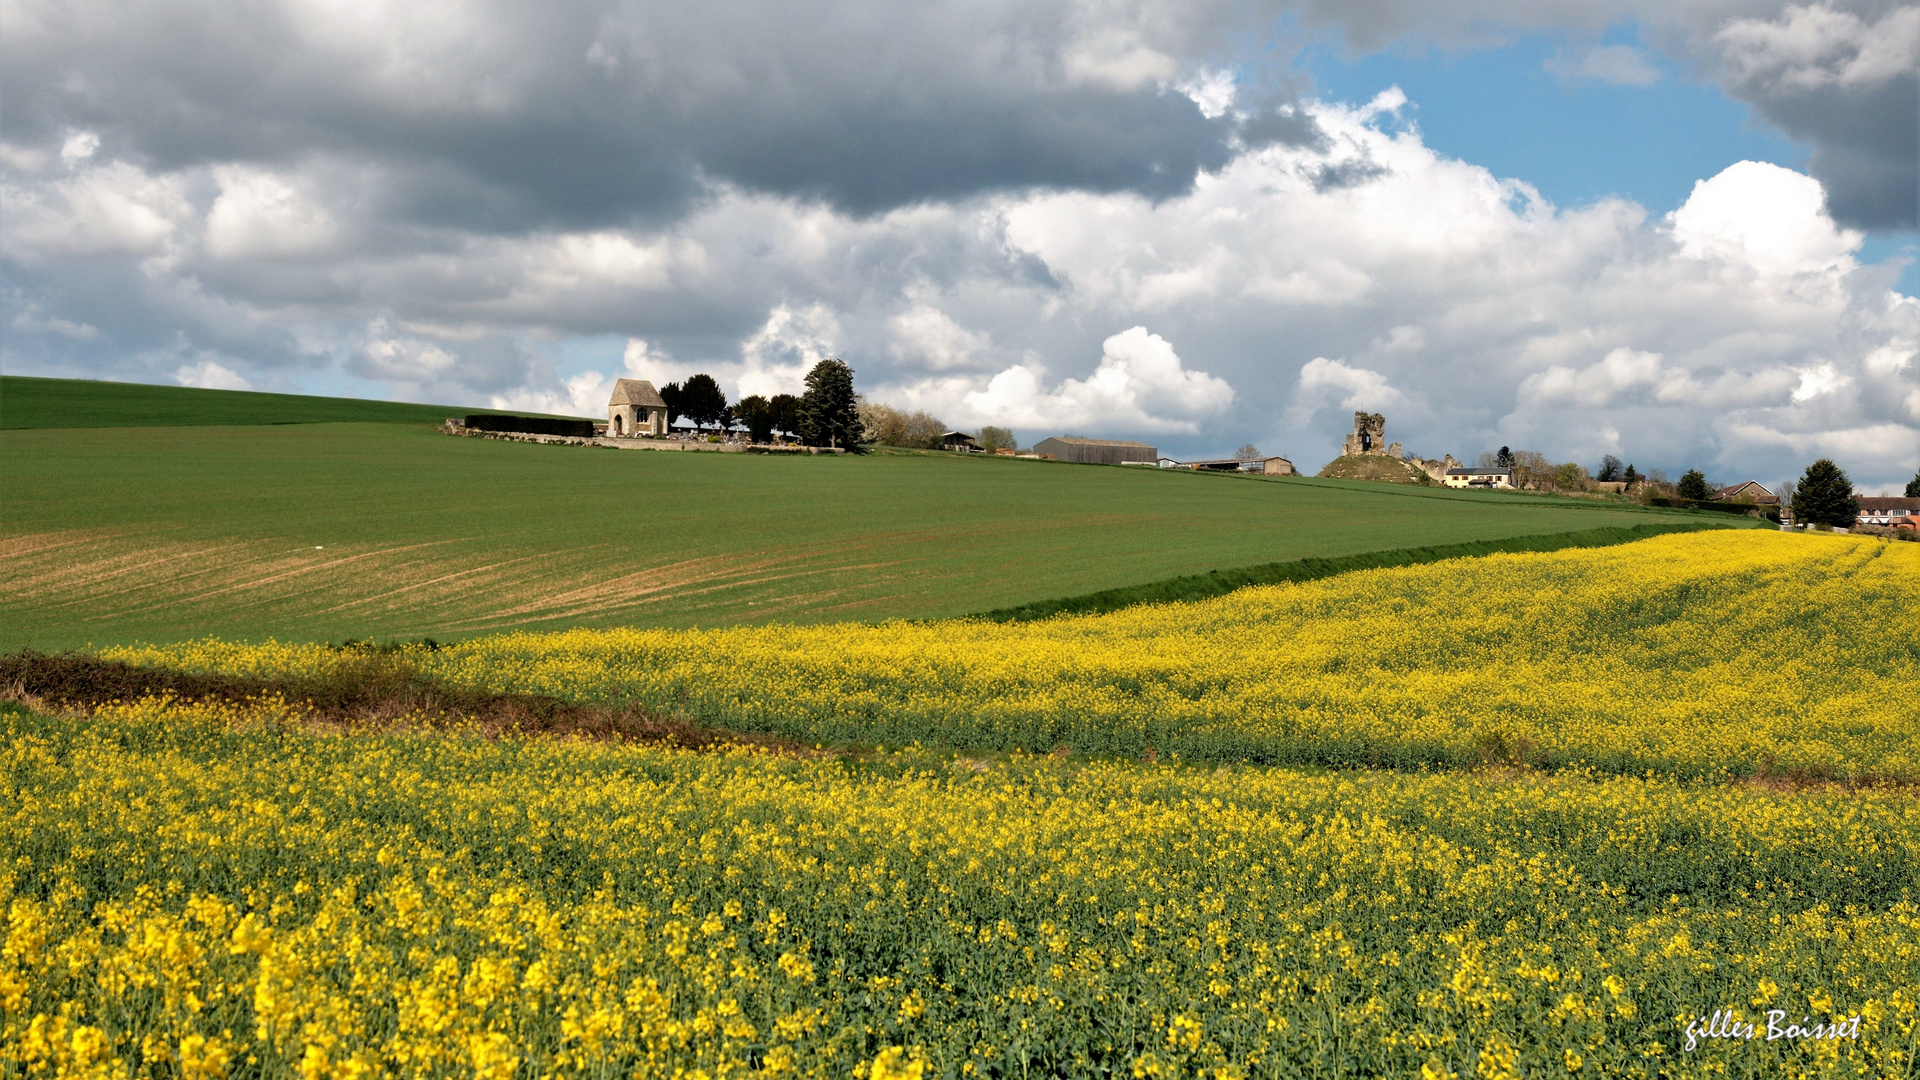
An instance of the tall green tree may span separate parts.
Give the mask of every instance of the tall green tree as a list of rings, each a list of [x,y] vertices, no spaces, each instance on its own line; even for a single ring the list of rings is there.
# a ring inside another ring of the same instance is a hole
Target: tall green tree
[[[802,438],[809,445],[858,450],[865,435],[858,413],[858,404],[853,385],[853,369],[839,359],[830,358],[818,362],[805,378],[806,391],[801,400]]]
[[[1510,447],[1502,445],[1495,457],[1496,468],[1510,469],[1514,467],[1514,455]]]
[[[670,427],[684,413],[682,388],[680,383],[676,381],[667,383],[657,390],[667,408],[667,423]]]
[[[728,418],[728,403],[725,395],[715,379],[707,374],[701,373],[688,378],[681,389],[681,409],[684,414],[702,427],[712,424],[724,426]]]
[[[789,435],[798,436],[803,426],[801,400],[793,394],[783,394],[774,395],[768,402],[768,408],[772,418],[773,428],[776,432]]]
[[[1811,464],[1796,485],[1791,505],[1795,523],[1844,527],[1851,526],[1858,513],[1860,500],[1854,495],[1850,479],[1831,459],[1822,458]]]
[[[1905,496],[1911,498],[1920,497],[1920,470],[1917,470],[1914,478],[1909,481],[1905,488]]]
[[[776,419],[768,399],[760,395],[750,395],[740,400],[734,408],[735,415],[748,429],[751,441],[755,443],[767,443],[771,441]]]
[[[1710,494],[1704,475],[1700,470],[1692,469],[1683,474],[1678,483],[1676,493],[1681,498],[1691,500],[1707,500]]]

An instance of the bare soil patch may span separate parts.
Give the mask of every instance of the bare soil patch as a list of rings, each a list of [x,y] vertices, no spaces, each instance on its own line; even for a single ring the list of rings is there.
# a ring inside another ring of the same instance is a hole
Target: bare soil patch
[[[0,656],[0,698],[36,708],[89,713],[106,704],[166,696],[189,702],[211,702],[242,706],[275,698],[304,707],[307,723],[320,730],[372,732],[413,725],[474,727],[488,736],[556,736],[658,744],[699,751],[741,745],[812,756],[814,749],[792,741],[704,726],[682,717],[664,716],[633,705],[582,705],[540,695],[479,692],[451,687],[423,675],[404,653],[390,649],[346,647],[349,662],[326,679],[266,679],[192,673],[135,666],[80,653],[46,654],[27,649]]]

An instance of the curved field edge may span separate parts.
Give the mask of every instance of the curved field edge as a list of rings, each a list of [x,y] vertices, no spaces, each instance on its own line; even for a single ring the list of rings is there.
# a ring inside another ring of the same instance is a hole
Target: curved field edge
[[[1024,758],[982,770],[914,761],[889,766],[800,759],[742,750],[706,754],[569,740],[393,735],[333,739],[147,701],[79,720],[0,709],[0,890],[12,935],[0,962],[0,1057],[22,1072],[163,1068],[217,1076],[246,1059],[248,1076],[434,1071],[493,1076],[784,1072],[807,1076],[1010,1076],[1645,1075],[1650,1061],[1672,1076],[1905,1075],[1920,1035],[1920,800],[1871,792],[1776,797],[1733,787],[1637,777],[1514,777],[1184,768]],[[1730,1007],[1747,1021],[1859,1021],[1856,1038],[1686,1043],[1687,1021]]]
[[[409,654],[423,675],[475,691],[532,693],[575,702],[630,702],[719,729],[765,733],[808,744],[921,745],[961,752],[1068,749],[1085,756],[1343,767],[1471,768],[1491,761],[1619,774],[1858,781],[1920,779],[1920,716],[1897,705],[1920,679],[1920,619],[1913,618],[1920,549],[1871,539],[1714,530],[1554,553],[1496,555],[1242,590],[1211,600],[1019,623],[968,621],[670,631],[618,630],[507,634]],[[186,645],[108,650],[104,655],[140,665],[267,676],[331,670],[343,654],[326,647],[205,641]]]
[[[1395,549],[1324,558],[1312,557],[1177,577],[1155,582],[1068,597],[1036,601],[967,616],[984,621],[1008,622],[1029,621],[1065,614],[1105,614],[1140,604],[1187,602],[1214,598],[1245,587],[1317,580],[1359,570],[1409,566],[1499,553],[1548,552],[1583,547],[1603,547],[1672,534],[1727,528],[1753,527],[1722,521],[1643,524],[1630,527],[1610,527],[1452,544]]]

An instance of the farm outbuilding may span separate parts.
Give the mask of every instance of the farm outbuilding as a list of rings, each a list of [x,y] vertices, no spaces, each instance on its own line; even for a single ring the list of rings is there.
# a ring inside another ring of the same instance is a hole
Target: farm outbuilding
[[[643,435],[663,436],[668,432],[667,405],[653,385],[647,381],[622,378],[617,381],[609,402],[608,436],[627,437]]]
[[[1296,476],[1295,470],[1290,460],[1279,456],[1269,456],[1249,459],[1222,459],[1167,463],[1171,459],[1162,459],[1162,467],[1188,468],[1197,471],[1211,471],[1249,473],[1276,476]]]
[[[1047,438],[1033,447],[1033,454],[1062,461],[1102,464],[1155,463],[1158,456],[1156,447],[1135,441],[1089,439],[1067,436]]]

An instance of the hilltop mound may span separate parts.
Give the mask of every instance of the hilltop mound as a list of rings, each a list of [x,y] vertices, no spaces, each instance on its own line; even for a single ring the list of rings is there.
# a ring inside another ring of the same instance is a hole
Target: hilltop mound
[[[1379,454],[1341,456],[1329,463],[1318,473],[1318,477],[1422,485],[1432,485],[1432,479],[1421,470],[1399,459]]]

